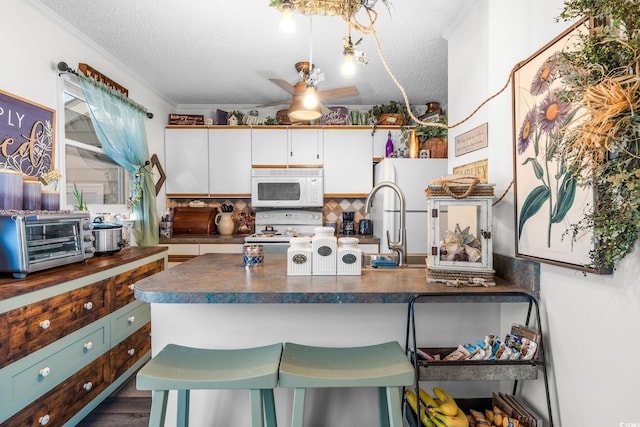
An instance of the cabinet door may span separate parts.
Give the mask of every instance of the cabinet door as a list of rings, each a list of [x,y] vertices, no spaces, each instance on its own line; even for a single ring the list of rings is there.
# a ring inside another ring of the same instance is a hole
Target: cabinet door
[[[251,163],[255,166],[277,166],[282,167],[287,165],[288,143],[288,136],[286,128],[278,128],[268,129],[260,128],[258,129],[254,128],[251,132]]]
[[[316,166],[321,167],[323,163],[323,131],[320,129],[289,129],[289,149],[287,155],[288,159],[287,164],[290,166]]]
[[[236,196],[249,197],[251,190],[251,129],[247,128],[237,129],[209,129],[209,190],[212,197]]]
[[[324,167],[325,195],[348,195],[361,197],[366,195],[371,191],[373,182],[372,149],[372,138],[370,129],[356,129],[350,130],[324,129],[324,146],[325,158]]]
[[[207,128],[199,129],[165,129],[165,154],[166,190],[167,196],[175,194],[183,194],[208,196],[209,192],[208,137],[208,132]]]

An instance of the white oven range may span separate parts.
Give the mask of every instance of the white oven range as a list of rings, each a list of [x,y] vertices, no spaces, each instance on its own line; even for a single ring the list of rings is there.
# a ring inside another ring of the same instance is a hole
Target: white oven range
[[[249,236],[245,237],[245,244],[258,244],[263,245],[265,252],[278,253],[285,253],[289,247],[289,241],[291,237],[302,236],[313,236],[315,228],[322,226],[322,213],[321,209],[316,210],[300,209],[288,209],[284,210],[267,210],[255,212],[255,226],[256,232]]]

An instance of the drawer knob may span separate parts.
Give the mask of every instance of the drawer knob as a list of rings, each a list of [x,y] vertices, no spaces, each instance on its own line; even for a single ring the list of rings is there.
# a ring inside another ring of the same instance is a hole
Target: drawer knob
[[[51,371],[49,367],[44,367],[39,371],[39,375],[42,377],[47,377],[49,375]]]
[[[88,382],[83,385],[83,389],[87,390],[85,391],[90,391],[92,388],[93,387],[92,382]]]
[[[88,302],[84,304],[84,306],[85,310],[90,311],[88,310],[92,310],[93,306],[92,302]]]
[[[51,323],[49,319],[47,319],[39,323],[40,328],[44,330],[48,329],[49,328]]]
[[[135,321],[135,316],[130,316],[128,319],[129,324],[133,324]]]
[[[91,350],[93,346],[93,343],[91,341],[84,343],[84,349],[89,350]]]
[[[128,355],[133,356],[135,354],[135,350],[136,349],[132,348],[127,351]]]
[[[50,416],[47,414],[41,417],[40,417],[38,421],[40,425],[46,425],[48,424],[50,420]]]
[[[135,286],[135,284],[131,284],[127,286],[129,287],[128,288],[132,291],[134,290]]]

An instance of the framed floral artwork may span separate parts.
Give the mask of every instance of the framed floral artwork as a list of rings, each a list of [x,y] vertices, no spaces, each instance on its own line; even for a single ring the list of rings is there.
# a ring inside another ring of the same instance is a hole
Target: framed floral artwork
[[[568,230],[583,217],[586,211],[594,207],[594,193],[593,188],[579,185],[577,177],[573,176],[553,152],[554,138],[561,138],[562,132],[580,117],[580,105],[562,96],[566,89],[562,78],[560,54],[580,42],[579,32],[589,30],[589,21],[584,19],[574,25],[515,68],[513,78],[513,118],[516,246],[516,257],[523,258],[585,271],[598,272],[588,267],[590,260],[589,253],[593,249],[595,240],[593,231],[585,231],[574,236]]]

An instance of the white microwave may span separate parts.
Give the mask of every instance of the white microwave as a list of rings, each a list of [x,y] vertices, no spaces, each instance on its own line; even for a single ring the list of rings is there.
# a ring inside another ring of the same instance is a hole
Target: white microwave
[[[251,179],[251,201],[252,207],[285,207],[289,208],[306,207],[322,207],[324,194],[323,173],[323,168],[253,168]]]

